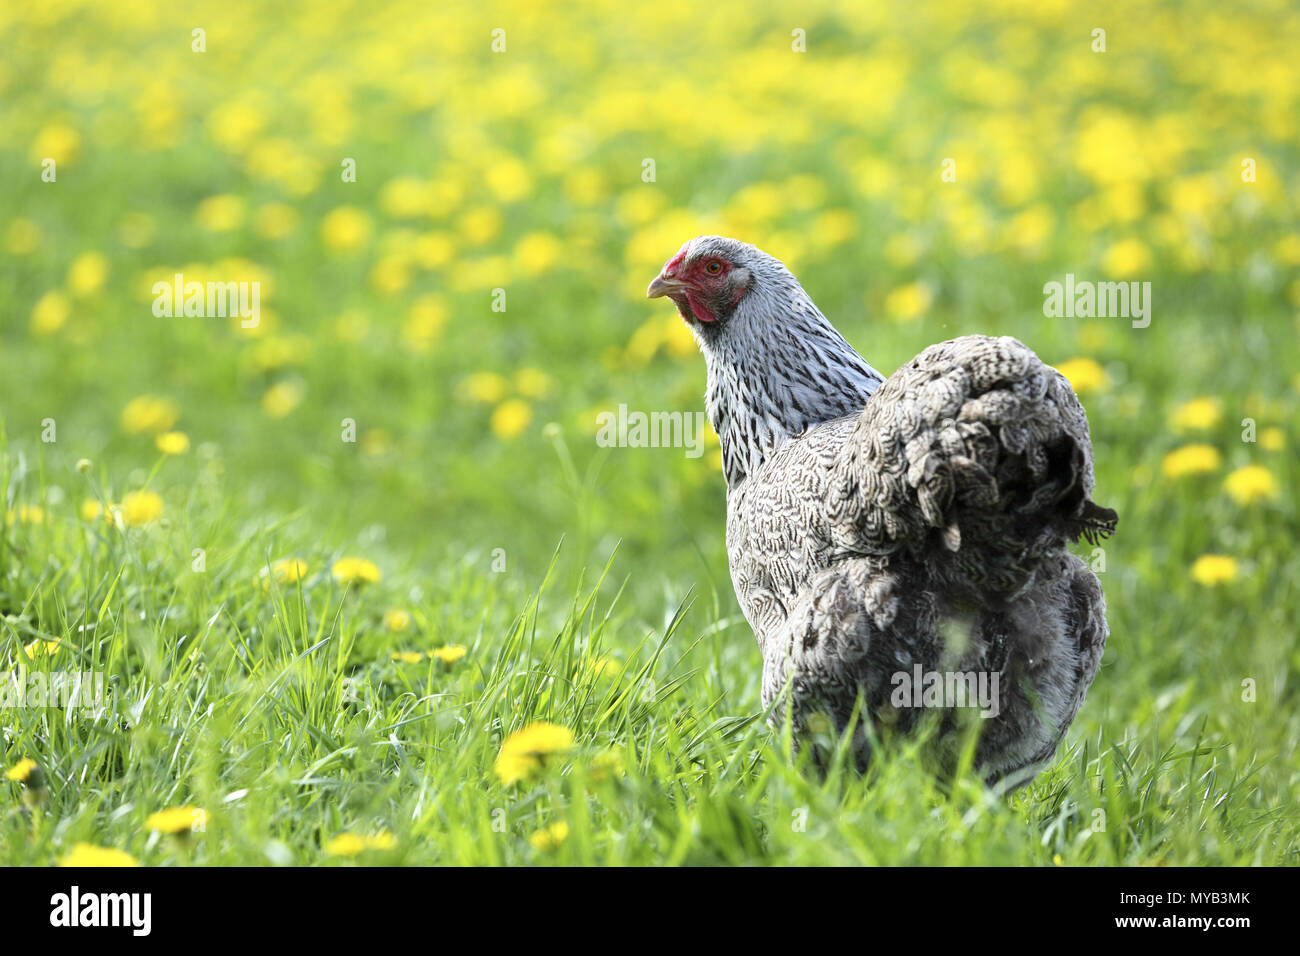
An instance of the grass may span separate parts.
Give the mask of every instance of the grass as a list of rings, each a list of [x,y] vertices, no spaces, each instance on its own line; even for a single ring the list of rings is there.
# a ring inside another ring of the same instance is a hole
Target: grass
[[[145,864],[767,864],[1294,865],[1300,844],[1297,455],[1300,247],[1294,189],[1298,17],[1274,10],[1220,19],[1209,4],[1133,4],[1101,59],[1067,11],[896,7],[897,21],[827,7],[808,19],[808,54],[789,54],[790,24],[764,11],[578,10],[565,31],[518,5],[410,10],[403,20],[342,3],[319,4],[309,25],[280,10],[201,4],[209,51],[189,50],[189,23],[143,4],[16,15],[0,27],[0,124],[14,132],[0,146],[0,677],[88,671],[105,677],[103,704],[86,711],[29,706],[0,710],[0,769],[34,760],[40,777],[0,782],[0,864],[51,865],[82,843],[126,851]],[[1113,632],[1100,674],[1055,763],[1023,791],[997,799],[967,770],[941,782],[925,771],[921,740],[892,745],[863,777],[835,765],[824,779],[806,772],[762,720],[759,653],[732,594],[723,539],[724,496],[714,450],[598,448],[595,411],[701,409],[703,366],[669,307],[641,299],[646,282],[687,237],[716,228],[787,259],[817,303],[875,366],[889,372],[932,342],[970,332],[1017,335],[1053,365],[1075,359],[1097,451],[1098,501],[1120,511],[1120,531],[1096,554]],[[262,324],[153,316],[150,285],[175,272],[264,282]],[[1153,323],[1044,317],[1042,287],[1065,276],[1152,281]],[[507,786],[493,769],[507,736],[541,720],[570,729],[574,743],[527,780]],[[205,830],[179,839],[150,831],[149,814],[185,805],[207,810]],[[1276,494],[1234,495],[1225,482],[1245,466],[1265,469]],[[1171,474],[1167,454],[1196,443],[1214,449],[1197,474]],[[374,563],[375,581],[340,581],[330,570],[348,556]],[[1203,554],[1228,556],[1228,579],[1209,585],[1192,574]],[[353,856],[334,852],[343,833],[381,838]],[[164,455],[154,441],[171,430],[187,435],[188,451]],[[492,60],[486,37],[504,23],[510,52]],[[337,212],[360,215],[361,239],[349,240]],[[358,159],[357,183],[338,178],[339,156]],[[957,157],[958,183],[939,180],[940,158]],[[1259,162],[1258,181],[1240,179],[1241,157]],[[57,182],[40,181],[45,156],[58,158]],[[657,181],[640,180],[645,156],[658,159]]]

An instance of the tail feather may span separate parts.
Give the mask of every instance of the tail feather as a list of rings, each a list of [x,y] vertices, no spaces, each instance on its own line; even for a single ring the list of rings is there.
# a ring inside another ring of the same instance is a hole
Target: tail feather
[[[842,452],[835,471],[836,493],[861,505],[841,515],[834,533],[838,547],[861,553],[907,553],[923,561],[955,588],[1012,597],[1028,586],[1042,557],[1081,537],[1092,543],[1114,531],[1118,515],[1090,500],[1094,482],[1092,452],[1086,416],[1067,380],[1016,339],[967,336],[932,346],[889,378],[870,398]]]

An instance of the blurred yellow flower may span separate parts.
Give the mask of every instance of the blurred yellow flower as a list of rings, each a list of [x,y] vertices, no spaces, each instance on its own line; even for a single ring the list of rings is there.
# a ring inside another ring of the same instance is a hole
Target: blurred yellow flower
[[[128,434],[149,433],[163,433],[172,429],[180,415],[179,407],[175,401],[151,395],[141,395],[128,402],[121,415],[121,425]]]
[[[226,232],[238,228],[244,220],[246,211],[245,200],[235,195],[223,194],[209,197],[201,201],[196,209],[195,217],[200,228],[210,232]]]
[[[457,393],[462,399],[485,403],[495,403],[504,398],[509,386],[507,381],[502,375],[492,372],[477,372],[469,375],[460,382],[457,389]]]
[[[294,207],[282,202],[269,202],[259,207],[254,214],[253,227],[256,234],[265,239],[274,240],[284,239],[293,234],[297,227],[298,215]]]
[[[6,517],[8,523],[35,524],[44,524],[45,516],[44,509],[38,505],[22,505],[14,509],[7,510]]]
[[[84,297],[96,293],[103,287],[108,275],[108,263],[106,258],[98,252],[86,252],[75,258],[70,265],[67,273],[66,284],[75,297]]]
[[[391,218],[408,219],[422,216],[429,210],[432,200],[432,193],[428,183],[415,177],[403,176],[389,181],[381,189],[379,199],[380,208]]]
[[[396,839],[386,831],[380,831],[372,835],[363,835],[344,833],[333,838],[324,845],[323,851],[330,856],[355,857],[366,851],[377,851],[390,850],[396,846]]]
[[[72,165],[79,156],[81,143],[80,134],[65,122],[52,122],[41,128],[31,146],[30,157],[36,163],[43,163],[45,159],[53,159],[57,166]]]
[[[190,446],[189,438],[184,432],[176,431],[170,431],[158,435],[155,439],[157,449],[164,454],[174,456],[183,454],[189,450]]]
[[[1273,473],[1263,466],[1255,465],[1247,465],[1232,471],[1225,479],[1224,486],[1229,495],[1239,504],[1244,505],[1250,504],[1263,500],[1272,500],[1278,498],[1280,493],[1279,483]]]
[[[548,394],[551,388],[551,379],[546,373],[536,367],[522,367],[515,371],[514,382],[515,389],[522,395],[529,398],[541,398]]]
[[[475,245],[481,245],[496,237],[502,229],[503,221],[501,213],[494,207],[479,207],[467,211],[459,219],[459,230],[463,238]]]
[[[932,295],[928,287],[920,282],[914,282],[896,288],[887,295],[883,305],[886,315],[896,321],[903,322],[912,321],[922,316],[930,307],[932,300]]]
[[[383,616],[383,626],[388,630],[394,632],[404,632],[410,629],[413,621],[412,616],[409,611],[399,608],[394,608],[387,610]]]
[[[205,829],[208,819],[207,811],[201,808],[190,806],[178,806],[155,812],[146,817],[145,829],[170,834],[188,833]]]
[[[281,559],[273,563],[271,567],[271,574],[278,583],[296,583],[302,580],[309,571],[309,564],[303,559],[293,557]]]
[[[439,660],[444,666],[449,666],[458,661],[467,654],[467,650],[464,646],[458,645],[446,645],[433,651],[431,655]]]
[[[1285,434],[1282,428],[1276,427],[1269,427],[1260,431],[1258,439],[1261,448],[1267,451],[1279,451],[1283,449],[1285,445]]]
[[[1217,448],[1203,443],[1196,443],[1183,446],[1165,455],[1162,461],[1162,471],[1167,477],[1176,478],[1191,475],[1209,473],[1217,470],[1221,465],[1221,455]]]
[[[1179,431],[1204,430],[1212,428],[1219,423],[1222,417],[1222,404],[1217,397],[1200,397],[1184,403],[1177,408],[1173,417],[1173,426]]]
[[[114,867],[118,868],[139,867],[139,862],[128,853],[112,848],[102,847],[79,841],[71,851],[60,859],[59,867]]]
[[[414,651],[400,651],[391,653],[390,659],[405,663],[418,663],[422,660],[424,656],[422,652]]]
[[[1219,554],[1204,554],[1197,558],[1191,568],[1190,575],[1195,582],[1206,587],[1214,587],[1234,580],[1238,577],[1239,569],[1237,561],[1232,557]]]
[[[558,239],[550,233],[534,232],[526,235],[516,244],[513,255],[514,261],[522,273],[529,276],[543,273],[560,260],[562,247]]]
[[[532,418],[532,410],[527,403],[519,399],[510,399],[501,403],[493,412],[490,419],[490,428],[496,436],[505,439],[515,438],[525,431]]]
[[[532,834],[528,837],[529,842],[536,850],[544,852],[553,851],[563,844],[570,834],[570,828],[567,822],[559,821],[544,828]]]
[[[504,741],[494,765],[494,771],[503,784],[509,785],[530,778],[546,766],[548,760],[566,754],[572,749],[574,741],[572,730],[549,722],[539,721],[509,735]]]
[[[1110,276],[1124,278],[1135,276],[1149,271],[1152,267],[1152,256],[1148,247],[1137,238],[1128,238],[1115,243],[1108,248],[1103,257],[1103,267]]]
[[[1077,357],[1064,361],[1055,368],[1067,379],[1076,393],[1082,395],[1104,389],[1109,381],[1104,368],[1096,361],[1087,357]]]
[[[451,261],[456,251],[454,239],[448,234],[443,232],[432,232],[422,234],[415,239],[410,251],[414,263],[424,269],[434,269],[442,267]]]
[[[121,513],[123,523],[129,527],[141,527],[158,519],[164,511],[163,499],[156,493],[146,489],[127,493],[122,500]]]
[[[526,165],[516,157],[506,156],[489,165],[485,173],[484,180],[488,188],[500,202],[514,202],[527,196],[532,191],[532,178]]]
[[[38,768],[36,762],[30,758],[22,758],[17,763],[7,770],[5,776],[8,781],[22,783],[28,781],[32,774]]]
[[[281,382],[269,387],[264,394],[261,402],[264,412],[273,419],[283,419],[293,412],[299,405],[304,397],[302,386],[295,382]]]
[[[371,233],[370,219],[364,211],[351,206],[341,206],[328,213],[322,220],[320,229],[322,239],[326,246],[337,252],[349,252],[358,248],[369,240]]]
[[[36,303],[31,314],[30,327],[33,334],[45,336],[55,333],[65,325],[71,314],[71,303],[65,294],[55,289],[44,294]]]
[[[341,583],[362,584],[378,582],[382,576],[381,572],[377,565],[368,560],[355,557],[342,557],[331,566],[331,573],[335,580]]]

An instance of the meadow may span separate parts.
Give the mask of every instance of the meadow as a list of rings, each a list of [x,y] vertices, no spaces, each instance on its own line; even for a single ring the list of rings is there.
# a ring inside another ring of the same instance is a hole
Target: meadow
[[[0,7],[0,679],[0,863],[25,865],[758,864],[1284,865],[1300,853],[1300,557],[1295,549],[1300,343],[1300,9],[1287,2],[1020,2],[713,4],[323,2],[302,4],[49,1]],[[604,447],[595,440],[602,411],[701,411],[704,364],[670,304],[644,300],[645,285],[688,237],[714,232],[745,239],[784,260],[850,343],[887,373],[931,343],[965,333],[1014,334],[1069,377],[1088,410],[1097,454],[1097,501],[1120,511],[1119,532],[1099,551],[1080,545],[1106,588],[1111,634],[1102,669],[1055,763],[1015,795],[992,796],[969,771],[937,781],[910,745],[891,750],[863,776],[839,766],[823,779],[794,764],[759,708],[760,655],[730,588],[716,438],[690,449]],[[1150,322],[1046,314],[1044,286],[1066,279],[1150,283]],[[257,283],[258,319],[155,314],[156,283]],[[59,709],[33,695],[79,674],[90,698]]]

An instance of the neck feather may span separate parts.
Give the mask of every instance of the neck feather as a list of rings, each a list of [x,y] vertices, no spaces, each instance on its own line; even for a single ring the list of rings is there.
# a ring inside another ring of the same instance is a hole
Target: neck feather
[[[860,357],[817,308],[792,276],[786,284],[751,291],[721,328],[697,327],[696,336],[706,359],[708,378],[706,401],[708,417],[721,442],[723,468],[729,490],[734,489],[785,441],[816,425],[860,411],[884,377]]]

